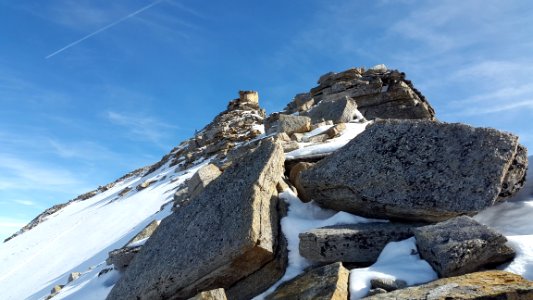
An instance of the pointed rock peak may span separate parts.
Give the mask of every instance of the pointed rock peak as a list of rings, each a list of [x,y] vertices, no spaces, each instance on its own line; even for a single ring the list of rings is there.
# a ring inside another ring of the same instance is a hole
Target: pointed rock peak
[[[259,96],[257,91],[245,90],[241,91],[239,91],[239,98],[233,100],[229,103],[227,108],[228,110],[243,109],[259,109]]]

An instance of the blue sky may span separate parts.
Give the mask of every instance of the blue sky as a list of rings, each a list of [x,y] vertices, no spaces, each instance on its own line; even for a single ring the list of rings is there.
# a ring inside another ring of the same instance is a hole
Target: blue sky
[[[0,0],[0,237],[6,237],[46,208],[107,183],[134,169],[157,161],[173,147],[209,122],[242,89],[258,89],[262,106],[269,112],[281,110],[296,93],[310,90],[321,74],[359,66],[370,66],[381,63],[402,70],[427,97],[436,110],[439,120],[492,127],[517,133],[525,145],[533,149],[533,17],[533,1],[323,1],[301,0],[284,1],[76,0]]]

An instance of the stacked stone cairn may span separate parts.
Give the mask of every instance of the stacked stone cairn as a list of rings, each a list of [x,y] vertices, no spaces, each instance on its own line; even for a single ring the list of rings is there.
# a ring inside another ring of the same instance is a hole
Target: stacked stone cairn
[[[210,124],[163,159],[183,168],[210,155],[215,159],[177,190],[175,211],[158,225],[150,224],[141,236],[144,240],[150,230],[151,237],[141,246],[129,248],[127,263],[111,254],[109,262],[123,273],[107,299],[251,299],[268,289],[284,275],[288,263],[287,242],[281,230],[280,220],[287,212],[286,203],[279,198],[280,192],[290,188],[304,201],[312,200],[324,208],[391,221],[317,228],[300,234],[299,253],[315,265],[302,274],[280,285],[267,299],[349,299],[348,269],[372,265],[387,243],[415,236],[419,255],[431,265],[441,279],[411,288],[402,280],[373,279],[369,299],[533,299],[533,283],[517,275],[493,269],[499,265],[512,260],[515,254],[503,235],[471,218],[475,214],[512,196],[524,185],[527,166],[527,152],[515,135],[492,129],[440,122],[435,119],[435,112],[422,94],[405,78],[405,74],[380,65],[368,70],[357,68],[320,77],[317,87],[296,96],[283,112],[273,114],[264,120],[266,135],[255,131],[264,114],[255,92],[243,92]],[[325,124],[333,125],[326,135],[314,138],[313,143],[321,143],[339,136],[349,122],[362,122],[372,120],[366,130],[340,149],[326,156],[287,161],[284,154],[298,147],[305,133]]]

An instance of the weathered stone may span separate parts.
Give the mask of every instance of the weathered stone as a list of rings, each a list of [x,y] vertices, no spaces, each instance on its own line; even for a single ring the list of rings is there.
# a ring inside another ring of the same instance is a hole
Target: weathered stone
[[[213,164],[208,164],[197,171],[191,178],[188,182],[188,191],[191,199],[195,197],[204,190],[207,185],[223,173],[218,169],[218,167]]]
[[[421,256],[433,267],[440,277],[447,277],[461,275],[479,270],[483,266],[495,261],[495,256],[501,255],[498,250],[508,241],[504,236],[484,225],[480,224],[470,217],[462,216],[434,225],[430,225],[414,229],[417,246]]]
[[[435,112],[422,94],[414,87],[410,81],[405,79],[405,74],[395,70],[389,70],[381,64],[364,72],[363,68],[347,70],[339,73],[328,73],[322,76],[318,81],[319,86],[312,88],[309,93],[301,94],[294,99],[285,109],[285,113],[289,114],[298,112],[302,115],[313,113],[321,104],[347,98],[355,101],[355,106],[361,114],[357,119],[366,119],[371,120],[379,118],[425,119],[434,120]],[[304,101],[308,99],[314,100],[309,103]]]
[[[306,116],[298,116],[275,113],[268,117],[265,121],[265,130],[267,134],[271,134],[277,132],[284,132],[290,135],[293,133],[301,133],[306,132],[311,130],[311,119]]]
[[[69,283],[77,279],[81,276],[81,273],[79,272],[73,272],[69,275],[68,279],[68,283]]]
[[[298,193],[299,198],[303,201],[306,202],[310,201],[309,197],[306,196],[305,191],[301,186],[300,183],[300,173],[310,168],[314,165],[314,163],[304,162],[299,162],[290,168],[290,170],[289,179],[296,189]]]
[[[57,285],[53,287],[51,291],[52,294],[57,293],[65,286],[63,285]]]
[[[329,139],[329,135],[325,133],[324,134],[320,134],[312,136],[306,139],[305,141],[311,143],[321,143]]]
[[[145,189],[154,183],[158,181],[154,179],[149,179],[145,181],[137,186],[136,189],[137,191],[141,191],[141,190]]]
[[[141,246],[136,246],[134,247],[125,247],[118,249],[113,250],[109,252],[108,257],[106,260],[107,265],[113,265],[115,269],[120,272],[124,272],[128,267],[131,263],[134,257],[140,252]]]
[[[305,190],[305,194],[324,207],[370,217],[420,220],[433,222],[445,220],[460,215],[472,215],[494,204],[500,193],[506,173],[517,154],[518,138],[514,135],[487,128],[475,128],[464,124],[435,122],[424,120],[380,120],[371,125],[344,147],[319,162],[312,168],[301,173],[299,186]]]
[[[291,141],[289,142],[285,142],[281,143],[282,147],[283,147],[283,151],[286,153],[296,150],[300,148],[299,143],[295,141]]]
[[[125,188],[118,193],[119,196],[121,197],[125,196],[128,192],[132,190],[132,188],[131,187],[127,187]]]
[[[245,102],[252,103],[257,105],[259,104],[259,100],[258,93],[257,91],[239,91],[239,99]]]
[[[338,261],[349,263],[371,264],[376,261],[379,255],[388,242],[402,240],[413,236],[413,229],[415,225],[411,224],[393,223],[366,223],[364,224],[338,225],[325,227],[308,231],[300,234],[299,252],[304,257],[314,262],[327,263]]]
[[[389,292],[407,287],[407,282],[403,280],[399,279],[394,279],[378,278],[374,278],[370,280],[371,288],[372,289],[380,289]]]
[[[330,299],[335,300],[344,300],[348,299],[348,283],[349,271],[343,267],[341,263],[335,263],[325,266],[316,268],[296,277],[293,279],[280,285],[272,294],[266,297],[267,300],[294,299],[309,300],[313,299],[322,300]]]
[[[187,186],[188,184],[187,182],[187,184],[180,187],[176,191],[173,196],[173,203],[174,201],[173,207],[173,211],[178,207],[182,207],[188,204],[190,200],[190,194]]]
[[[284,141],[282,142],[287,142],[291,141],[291,139],[288,134],[284,132],[279,132],[281,133],[277,133],[274,137],[275,140]]]
[[[223,288],[218,288],[220,289],[216,289],[208,291],[202,292],[191,298],[188,299],[191,300],[227,300],[226,294]]]
[[[288,258],[287,241],[284,235],[280,233],[279,235],[273,260],[262,267],[257,271],[249,275],[226,290],[228,298],[234,300],[246,300],[251,299],[258,294],[264,292],[279,280],[284,274],[288,264]],[[287,215],[288,205],[283,201],[278,201],[278,217],[281,218]]]
[[[340,136],[342,132],[346,129],[346,124],[344,123],[339,123],[327,130],[326,133],[327,134],[329,138],[334,138]]]
[[[280,146],[267,140],[250,154],[243,157],[227,169],[188,205],[178,210],[163,220],[158,229],[147,242],[109,294],[108,299],[180,299],[192,297],[198,291],[219,288],[227,288],[260,269],[275,258],[276,244],[279,228],[275,197],[276,185],[283,175],[283,153]]]
[[[291,139],[295,141],[300,142],[302,141],[305,135],[302,133],[295,133],[291,134]]]
[[[356,101],[352,99],[347,97],[343,97],[338,99],[328,101],[324,100],[320,102],[311,110],[304,114],[309,116],[313,123],[320,122],[324,120],[330,120],[336,123],[344,123],[352,121],[357,114],[357,106]]]
[[[383,289],[379,288],[374,288],[376,289],[370,289],[367,295],[367,297],[369,297],[375,295],[387,293],[387,291]]]
[[[126,245],[130,245],[134,243],[138,242],[144,239],[149,238],[158,227],[160,223],[160,221],[156,220],[154,220],[147,225],[129,241]]]
[[[512,162],[507,171],[507,174],[502,184],[502,189],[500,192],[498,201],[503,200],[513,195],[524,186],[526,178],[526,174],[528,163],[527,149],[522,145],[519,144],[517,148],[517,152]]]
[[[502,271],[486,271],[461,276],[442,279],[418,286],[401,289],[391,292],[372,296],[364,299],[375,300],[381,299],[400,300],[436,300],[459,299],[484,299],[502,299],[525,300],[533,299],[533,282],[525,279],[518,275]]]

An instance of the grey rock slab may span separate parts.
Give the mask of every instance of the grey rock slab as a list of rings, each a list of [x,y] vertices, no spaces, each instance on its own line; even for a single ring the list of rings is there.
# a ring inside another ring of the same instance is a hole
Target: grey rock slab
[[[140,241],[144,239],[149,238],[158,227],[161,221],[155,220],[151,222],[146,226],[129,241],[126,245],[126,246]]]
[[[481,300],[498,299],[528,300],[533,299],[533,282],[526,279],[518,275],[502,271],[485,271],[454,277],[441,279],[425,284],[398,290],[387,293],[375,295],[363,299],[376,300],[380,299],[395,300],[431,300],[468,299],[472,300],[476,299]]]
[[[254,151],[244,156],[227,169],[190,203],[164,219],[160,225],[111,291],[107,299],[186,299],[192,297],[199,291],[217,288],[227,288],[258,270],[266,264],[274,259],[277,236],[278,221],[275,199],[276,185],[283,175],[284,155],[281,146],[266,140]]]
[[[344,300],[348,299],[348,282],[349,272],[341,263],[337,262],[332,264],[312,269],[305,273],[298,276],[291,280],[281,284],[272,294],[268,295],[265,299],[270,300],[293,299],[308,300]]]
[[[488,128],[475,128],[464,124],[435,122],[427,120],[389,120],[376,121],[346,145],[300,174],[300,184],[306,194],[323,207],[370,217],[391,218],[437,222],[461,215],[472,215],[494,204],[503,188],[503,184],[509,169],[518,152],[518,136]],[[516,175],[512,181],[520,181]],[[523,164],[517,167],[526,168]]]
[[[109,265],[113,265],[115,269],[120,272],[124,272],[131,262],[135,256],[140,252],[141,246],[134,247],[125,247],[118,249],[112,250],[114,251],[109,252],[106,262]]]
[[[296,133],[301,133],[306,132],[311,130],[311,119],[306,116],[298,116],[275,113],[266,118],[265,123],[264,122],[266,134],[279,133],[284,132],[289,135]]]
[[[388,242],[402,240],[413,236],[413,229],[417,225],[413,224],[391,223],[377,223],[368,223],[330,226],[311,230],[300,234],[299,252],[304,257],[314,262],[323,263],[329,263],[337,261],[341,261],[347,263],[354,263],[369,264],[374,263],[385,246]]]
[[[305,114],[310,117],[313,123],[322,122],[322,120],[332,120],[335,124],[340,123],[346,123],[352,121],[357,114],[357,106],[356,101],[352,99],[347,97],[342,97],[332,100],[324,100],[320,102]]]
[[[433,267],[440,277],[446,277],[462,275],[479,270],[481,267],[499,260],[498,257],[502,254],[500,249],[504,246],[507,240],[503,235],[467,216],[461,216],[447,221],[414,229],[417,246],[421,257],[423,258]],[[507,252],[506,256],[508,259],[509,255]]]
[[[196,196],[203,191],[208,184],[215,179],[222,173],[216,165],[212,164],[207,164],[199,169],[191,178],[188,182],[188,190],[191,198]]]
[[[384,290],[388,292],[407,287],[407,282],[403,280],[399,279],[395,279],[377,278],[373,278],[370,282],[371,286],[371,289],[380,289]]]

